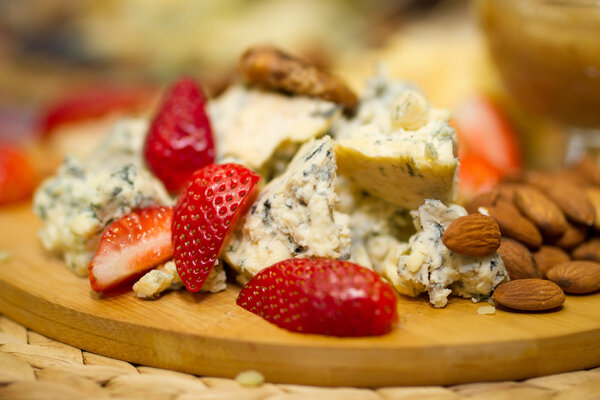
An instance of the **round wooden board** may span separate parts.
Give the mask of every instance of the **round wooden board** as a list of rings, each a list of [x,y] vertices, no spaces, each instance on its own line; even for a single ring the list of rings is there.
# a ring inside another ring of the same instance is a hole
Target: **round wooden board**
[[[480,304],[453,298],[445,309],[433,309],[425,299],[399,298],[398,305],[400,324],[390,335],[367,338],[339,338],[291,333],[276,327],[235,305],[238,287],[232,285],[224,292],[217,294],[192,294],[184,291],[169,293],[154,301],[139,300],[129,291],[102,298],[92,292],[86,279],[75,277],[60,260],[44,252],[36,238],[40,223],[26,205],[0,212],[0,248],[11,253],[13,258],[0,265],[0,312],[40,333],[85,350],[136,363],[204,375],[232,377],[242,370],[253,369],[260,371],[268,381],[333,386],[442,385],[481,381],[511,380],[600,366],[600,294],[585,296],[569,296],[561,310],[548,313],[515,313],[499,310],[493,315],[478,315]]]

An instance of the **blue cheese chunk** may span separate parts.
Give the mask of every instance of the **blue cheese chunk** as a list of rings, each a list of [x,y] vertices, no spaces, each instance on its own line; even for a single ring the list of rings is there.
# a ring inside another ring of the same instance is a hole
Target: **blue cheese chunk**
[[[137,281],[133,286],[133,290],[138,298],[153,299],[158,297],[163,292],[169,290],[179,290],[183,288],[183,283],[176,269],[174,261],[168,261],[168,262],[148,272]],[[211,271],[201,289],[201,292],[217,293],[226,289],[226,275],[221,264],[217,263]]]
[[[336,166],[332,140],[328,135],[318,140],[312,140],[302,146],[289,165],[286,171],[263,188],[241,227],[234,234],[227,246],[224,255],[226,261],[241,274],[240,281],[252,277],[262,269],[285,259],[297,257],[322,257],[336,259],[350,259],[350,243],[349,216],[334,210],[337,198],[334,188],[336,177]]]
[[[362,189],[395,205],[408,209],[415,209],[423,203],[426,198],[437,199],[447,203],[452,201],[456,194],[456,177],[458,160],[455,154],[456,144],[455,132],[448,123],[449,113],[444,110],[432,109],[421,94],[400,83],[386,80],[382,77],[376,77],[369,82],[365,95],[361,101],[357,115],[354,119],[336,124],[336,136],[338,140],[336,152],[340,174],[347,177]]]
[[[267,177],[274,176],[284,171],[287,164],[292,158],[301,143],[324,134],[341,112],[341,108],[336,104],[319,99],[303,96],[292,96],[255,89],[248,89],[242,86],[233,86],[220,97],[209,103],[209,111],[217,141],[217,159],[236,160]]]
[[[450,294],[478,301],[488,298],[496,286],[509,278],[501,258],[495,253],[489,256],[479,258],[462,255],[452,252],[443,244],[441,239],[444,231],[451,222],[458,218],[467,214],[465,209],[457,205],[446,206],[438,200],[427,200],[418,210],[412,212],[413,222],[418,232],[410,238],[408,247],[398,255],[397,268],[390,268],[389,263],[384,268],[384,274],[399,292],[411,296],[417,296],[421,293],[428,292],[430,301],[434,307],[444,307]]]
[[[33,209],[35,213],[41,217],[44,223],[39,233],[42,244],[47,250],[55,252],[63,256],[66,263],[75,273],[82,276],[88,274],[88,265],[95,252],[104,229],[111,223],[134,210],[154,205],[171,205],[173,201],[160,181],[156,179],[145,166],[141,154],[142,148],[147,128],[147,122],[142,120],[129,120],[118,123],[94,152],[86,159],[67,157],[55,176],[46,180],[35,193]]]

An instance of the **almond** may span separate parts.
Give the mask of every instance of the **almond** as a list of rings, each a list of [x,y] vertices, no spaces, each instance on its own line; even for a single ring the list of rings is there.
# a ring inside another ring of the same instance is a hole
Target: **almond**
[[[540,230],[544,234],[555,236],[562,234],[566,230],[567,224],[566,219],[562,211],[554,202],[538,189],[534,187],[526,185],[520,185],[515,188],[514,201],[521,213],[531,220]]]
[[[594,217],[594,228],[600,232],[600,188],[593,188],[587,188],[585,191],[586,195],[588,198],[594,209],[595,216]]]
[[[561,263],[566,262],[571,260],[569,254],[559,247],[551,246],[544,245],[537,251],[533,253],[533,257],[536,264],[538,268],[539,272],[542,277],[546,277],[547,272],[552,268]]]
[[[557,265],[549,271],[547,275],[549,279],[557,284],[567,293],[578,294],[582,294],[594,292],[600,290],[600,263],[589,261],[570,261]]]
[[[453,221],[446,229],[442,237],[442,242],[451,250],[456,253],[474,257],[484,257],[493,254],[500,247],[501,235],[498,225],[494,219],[488,216],[480,214],[469,214]]]
[[[491,191],[479,194],[473,198],[465,205],[465,209],[471,214],[478,213],[479,207],[486,207],[494,205],[498,198],[499,192],[495,189],[491,190]]]
[[[600,262],[600,238],[593,238],[588,241],[583,243],[578,246],[572,251],[572,255],[573,259],[578,260],[589,260],[593,261]]]
[[[499,193],[499,197],[509,201],[514,202],[517,190],[524,185],[514,182],[504,182],[497,185],[497,189]]]
[[[523,243],[529,248],[536,249],[540,247],[542,243],[542,237],[539,231],[531,221],[521,215],[517,208],[511,203],[503,199],[499,199],[494,206],[486,207],[488,214],[496,220],[503,235],[517,240]]]
[[[558,205],[569,219],[577,223],[588,225],[593,225],[595,217],[595,212],[591,203],[583,190],[579,187],[569,183],[559,181],[543,187],[544,192]]]
[[[540,275],[532,255],[530,251],[522,244],[515,240],[507,238],[502,238],[500,246],[497,251],[502,260],[511,280],[514,280],[530,278],[539,278]]]
[[[578,164],[573,167],[572,171],[577,175],[585,179],[589,185],[593,185],[600,186],[600,166],[597,160],[589,156],[588,156],[581,159]]]
[[[511,281],[500,284],[495,290],[492,297],[499,304],[508,308],[525,311],[541,311],[554,309],[562,305],[565,300],[565,295],[559,286],[552,282],[540,279],[522,279]]]
[[[547,242],[554,245],[562,248],[566,250],[570,250],[574,248],[585,241],[587,237],[589,232],[589,228],[585,225],[575,224],[567,222],[567,228],[563,234],[559,237],[555,238],[547,238]]]

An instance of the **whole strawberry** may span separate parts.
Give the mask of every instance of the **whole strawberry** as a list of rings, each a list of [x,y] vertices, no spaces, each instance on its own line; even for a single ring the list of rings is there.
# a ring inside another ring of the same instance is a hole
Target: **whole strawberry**
[[[350,262],[327,259],[296,259],[283,260],[263,270],[251,279],[241,291],[237,299],[237,304],[246,309],[283,328],[297,332],[341,336],[367,336],[380,335],[390,332],[397,320],[396,305],[396,297],[391,286],[385,282],[374,272],[366,268]]]
[[[168,94],[151,125],[147,134],[144,152],[146,161],[153,173],[164,183],[166,188],[173,193],[181,190],[192,173],[198,169],[214,162],[215,153],[211,125],[205,110],[205,100],[197,84],[189,78],[183,78],[176,82]]]
[[[174,249],[174,260],[179,274],[187,290],[193,292],[199,291],[215,264],[229,233],[233,231],[236,224],[252,203],[257,193],[260,176],[243,166],[236,164],[227,164],[219,165],[211,164],[194,172],[180,196],[174,211],[172,234]]]
[[[89,266],[89,277],[92,289],[97,292],[103,292],[118,286],[131,280],[157,265],[170,259],[173,254],[173,247],[171,241],[171,227],[173,215],[173,210],[169,207],[150,207],[131,213],[112,223],[105,230],[96,253]]]

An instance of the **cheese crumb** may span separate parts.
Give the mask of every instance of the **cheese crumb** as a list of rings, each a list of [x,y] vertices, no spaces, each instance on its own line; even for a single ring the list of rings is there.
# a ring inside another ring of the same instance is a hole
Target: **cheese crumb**
[[[479,315],[491,315],[495,314],[496,309],[494,306],[488,305],[486,306],[480,306],[477,311]]]
[[[0,263],[4,263],[9,261],[12,258],[12,254],[7,250],[0,250]]]
[[[238,374],[234,379],[241,385],[247,387],[256,387],[261,385],[264,381],[264,376],[260,372],[253,370],[246,370],[248,371],[243,371]]]

